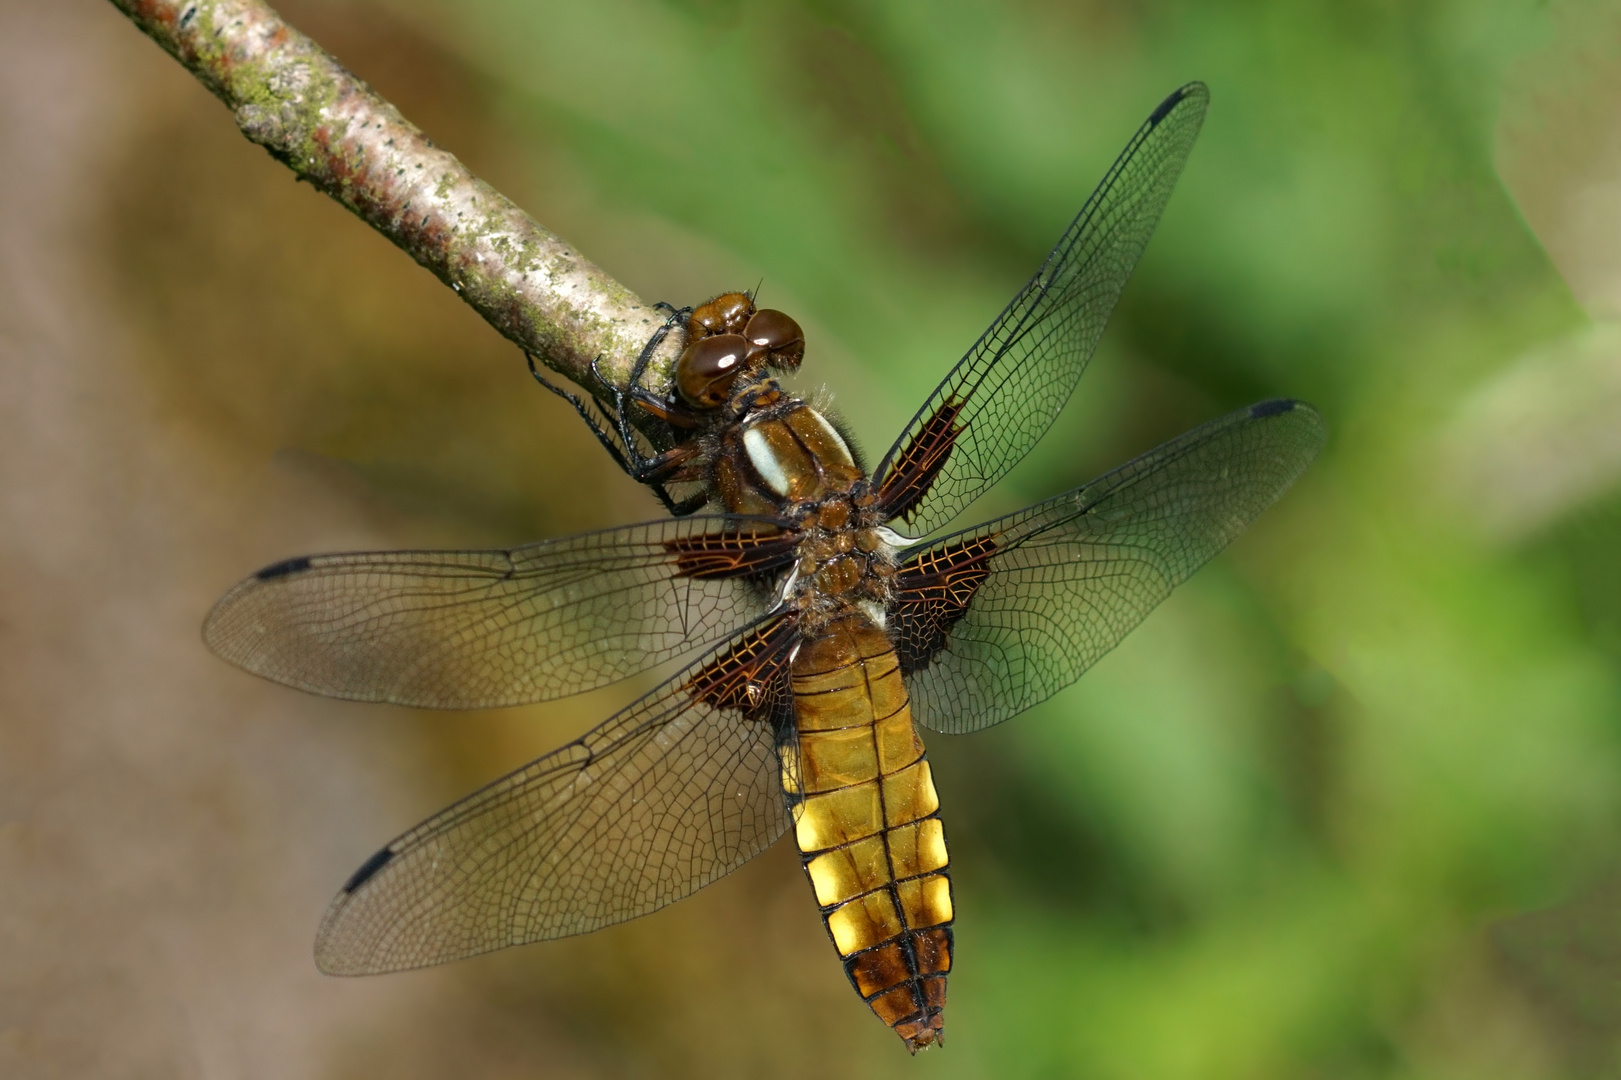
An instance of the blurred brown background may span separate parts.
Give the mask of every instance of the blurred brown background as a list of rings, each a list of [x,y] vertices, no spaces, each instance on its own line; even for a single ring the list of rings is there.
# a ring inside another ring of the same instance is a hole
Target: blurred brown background
[[[758,281],[810,331],[815,368],[874,452],[1027,274],[1141,118],[1179,82],[1209,79],[1215,102],[1202,144],[1074,406],[993,509],[1062,490],[1225,408],[1266,396],[1304,396],[1328,414],[1336,443],[1297,491],[1070,693],[974,742],[932,739],[957,872],[960,955],[944,1049],[912,1060],[851,996],[786,846],[664,913],[588,936],[384,979],[324,979],[309,955],[316,921],[338,884],[382,842],[456,797],[585,729],[635,693],[628,685],[542,708],[447,716],[329,702],[258,682],[209,656],[197,630],[212,601],[251,569],[295,553],[348,548],[502,545],[657,515],[560,404],[530,383],[520,355],[407,258],[240,138],[220,104],[101,0],[0,0],[0,1077],[694,1076],[1545,1077],[1616,1075],[1621,973],[1616,841],[1621,835],[1621,439],[1621,124],[1621,22],[1606,4],[1024,3],[1006,6],[628,0],[600,7],[487,0],[299,0],[280,9],[473,168],[645,298],[685,302]],[[734,127],[712,148],[685,126],[716,114]]]

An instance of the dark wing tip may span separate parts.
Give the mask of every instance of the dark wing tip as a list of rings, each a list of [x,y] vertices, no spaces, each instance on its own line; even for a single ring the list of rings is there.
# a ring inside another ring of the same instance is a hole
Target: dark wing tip
[[[385,847],[372,855],[346,882],[341,890],[343,894],[351,894],[373,876],[392,859],[395,853],[391,848]]]
[[[256,580],[264,581],[282,577],[301,572],[310,568],[311,564],[310,557],[305,556],[287,559],[268,566],[256,572],[254,576]]]
[[[1252,419],[1260,419],[1290,412],[1302,403],[1294,399],[1273,399],[1253,404],[1249,410],[1249,414]]]
[[[1152,127],[1160,123],[1183,99],[1196,94],[1202,94],[1208,97],[1208,89],[1202,81],[1193,81],[1172,92],[1154,111],[1148,119],[1148,125]]]

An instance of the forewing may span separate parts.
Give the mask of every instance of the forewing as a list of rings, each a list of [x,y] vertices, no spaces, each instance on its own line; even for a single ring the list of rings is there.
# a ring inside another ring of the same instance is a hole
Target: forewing
[[[791,708],[786,659],[795,637],[792,619],[772,617],[725,650],[717,650],[583,737],[456,803],[391,843],[365,863],[329,906],[316,940],[316,961],[330,974],[372,974],[436,964],[512,945],[578,934],[654,911],[716,880],[770,845],[789,827],[773,733],[783,707]]]
[[[272,565],[237,585],[215,606],[204,626],[204,640],[220,657],[274,681],[333,697],[433,708],[495,707],[547,700],[598,687],[711,644],[763,615],[772,601],[768,579],[791,562],[793,537],[765,520],[708,516],[630,526],[503,550],[379,552],[309,556]]]
[[[1037,272],[938,387],[880,463],[875,482],[881,508],[918,537],[945,525],[1029,452],[1066,403],[1092,355],[1117,298],[1155,228],[1202,123],[1208,103],[1208,89],[1197,81],[1179,89],[1161,104],[1130,141]]]
[[[918,551],[903,553],[888,620],[910,688],[913,716],[928,728],[953,734],[979,730],[1009,718],[1067,686],[1116,644],[1180,583],[1221,550],[1291,485],[1318,453],[1327,435],[1321,417],[1304,403],[1271,400],[1228,415],[1185,434],[1080,488]]]

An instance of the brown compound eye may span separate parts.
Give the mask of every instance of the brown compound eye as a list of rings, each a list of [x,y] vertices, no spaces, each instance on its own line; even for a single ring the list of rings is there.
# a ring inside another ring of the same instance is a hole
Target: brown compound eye
[[[754,310],[752,299],[746,293],[728,293],[717,297],[694,309],[689,318],[689,333],[694,339],[721,334],[736,334],[743,329]]]
[[[748,343],[747,361],[751,364],[762,362],[778,368],[792,371],[798,369],[804,354],[803,333],[797,322],[783,312],[773,309],[759,309],[749,319],[743,335]]]
[[[700,409],[714,409],[725,401],[732,382],[745,366],[748,342],[738,334],[721,334],[699,340],[688,347],[676,363],[675,380],[678,393],[687,406]]]

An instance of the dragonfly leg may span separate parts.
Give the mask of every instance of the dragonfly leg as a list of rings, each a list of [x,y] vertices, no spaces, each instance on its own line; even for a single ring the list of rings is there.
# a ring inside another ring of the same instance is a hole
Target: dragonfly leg
[[[670,313],[664,323],[658,327],[640,352],[630,374],[627,386],[622,387],[609,381],[601,372],[596,359],[591,366],[592,373],[614,397],[615,419],[623,446],[632,462],[641,466],[642,460],[631,432],[625,405],[627,398],[635,400],[656,417],[669,421],[668,411],[658,401],[657,397],[642,387],[641,381],[654,353],[674,326],[690,312],[691,308],[679,309],[661,301],[654,305],[655,309],[665,309]]]
[[[691,515],[708,502],[707,493],[700,492],[677,503],[669,495],[666,485],[675,482],[691,482],[703,479],[702,464],[698,459],[699,450],[695,441],[677,445],[650,458],[642,459],[629,472],[633,478],[651,488],[672,515],[677,517]]]
[[[541,375],[532,355],[525,351],[530,373],[538,383],[570,404],[586,423],[599,442],[610,454],[618,466],[628,474],[633,472],[632,466],[605,429],[592,414],[579,396],[554,384]]]
[[[669,507],[669,512],[676,517],[683,517],[688,516],[702,509],[708,503],[708,497],[704,492],[699,492]]]
[[[540,384],[569,403],[587,423],[596,438],[624,473],[651,489],[673,516],[687,516],[707,503],[707,495],[701,492],[678,502],[671,497],[666,484],[701,479],[701,475],[688,475],[697,446],[677,441],[676,430],[696,428],[703,419],[675,401],[666,401],[640,385],[653,355],[671,330],[690,314],[691,308],[677,308],[662,301],[653,306],[670,312],[668,318],[659,326],[639,354],[625,386],[612,382],[601,370],[599,356],[591,362],[590,370],[605,394],[612,398],[611,409],[599,406],[607,421],[606,425],[595,416],[580,396],[555,385],[541,375],[532,355],[525,353],[531,374]],[[671,428],[668,439],[652,438],[653,456],[645,456],[629,421],[627,405],[633,404]]]
[[[672,516],[687,516],[701,508],[708,499],[702,492],[679,502],[671,497],[663,480],[653,475],[662,470],[673,473],[673,468],[660,460],[664,455],[644,459],[633,441],[622,449],[589,409],[581,397],[554,384],[541,375],[532,355],[525,352],[531,374],[538,383],[570,404],[587,425],[618,467],[632,478],[649,487]],[[615,425],[620,427],[620,437],[628,437],[623,425]]]

